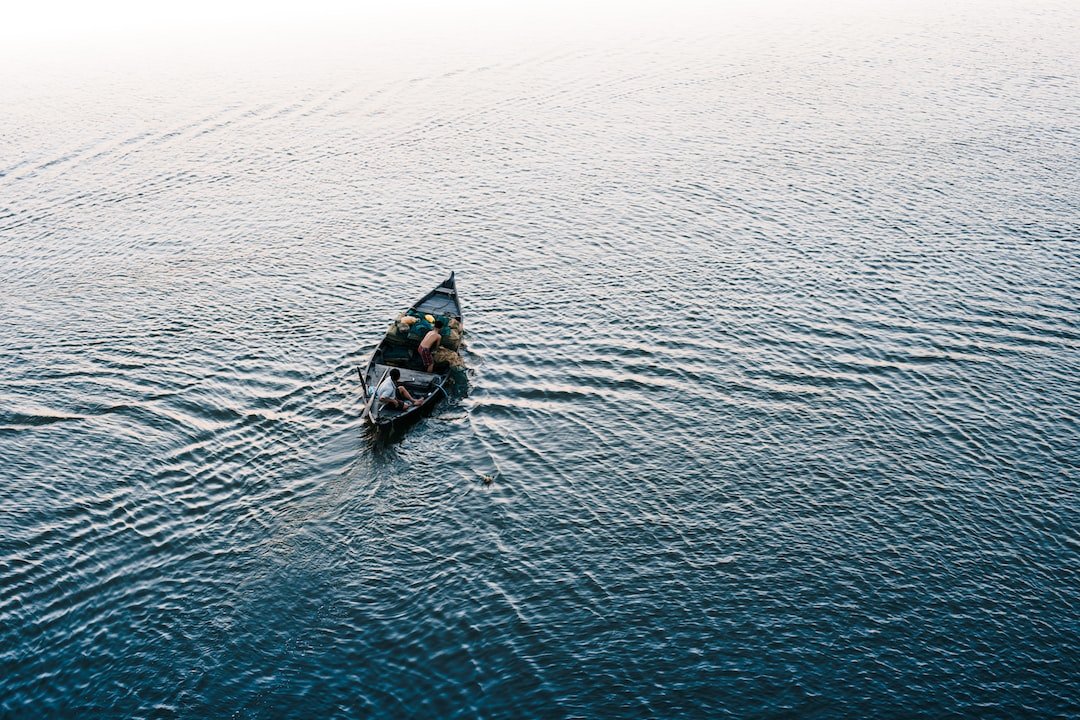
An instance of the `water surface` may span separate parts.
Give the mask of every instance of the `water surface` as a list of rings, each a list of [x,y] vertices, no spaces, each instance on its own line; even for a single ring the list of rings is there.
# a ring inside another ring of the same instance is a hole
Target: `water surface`
[[[1070,3],[996,3],[823,14],[712,16],[708,23],[496,43],[493,35],[388,57],[339,40],[292,57],[236,53],[223,59],[40,63],[0,74],[0,580],[0,715],[121,717],[1056,717],[1080,713],[1077,555],[1080,373],[1080,104],[1079,11]],[[391,446],[371,446],[362,432],[357,371],[389,318],[454,269],[465,305],[471,389]]]

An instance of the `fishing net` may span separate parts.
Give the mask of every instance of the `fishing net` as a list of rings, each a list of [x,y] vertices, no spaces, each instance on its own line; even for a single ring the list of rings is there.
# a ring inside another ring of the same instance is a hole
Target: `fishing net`
[[[453,351],[459,350],[461,343],[461,333],[457,330],[449,330],[449,332],[445,333],[441,343],[443,348]]]
[[[437,369],[444,367],[456,368],[460,368],[464,367],[464,362],[460,354],[452,350],[445,348],[441,348],[433,354],[434,363]]]

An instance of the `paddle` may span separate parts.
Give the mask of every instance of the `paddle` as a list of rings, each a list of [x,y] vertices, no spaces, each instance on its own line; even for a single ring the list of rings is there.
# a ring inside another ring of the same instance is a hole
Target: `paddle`
[[[372,392],[361,414],[361,419],[366,415],[370,416],[372,423],[376,422],[376,417],[370,411],[371,406],[376,398],[376,394]],[[386,377],[389,369],[385,370],[376,386],[376,393],[378,388]],[[366,384],[365,389],[366,391]]]
[[[360,379],[365,399],[369,396],[369,392],[364,375],[361,369],[357,367],[358,374]]]

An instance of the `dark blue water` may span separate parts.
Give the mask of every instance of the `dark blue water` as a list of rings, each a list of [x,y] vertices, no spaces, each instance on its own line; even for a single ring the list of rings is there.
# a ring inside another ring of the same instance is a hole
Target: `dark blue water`
[[[490,35],[380,64],[359,47],[197,64],[121,62],[121,72],[79,66],[0,73],[0,692],[3,717],[1063,717],[1080,715],[1080,502],[1080,102],[1080,11],[1070,3],[896,7],[793,18],[716,16],[711,23],[489,46]],[[395,445],[371,445],[363,431],[356,371],[392,316],[454,269],[465,306],[470,393],[443,405]]]

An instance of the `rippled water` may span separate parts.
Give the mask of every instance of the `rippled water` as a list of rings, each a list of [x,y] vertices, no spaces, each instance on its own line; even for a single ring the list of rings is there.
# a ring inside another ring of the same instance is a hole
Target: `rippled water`
[[[132,717],[1063,716],[1080,713],[1077,551],[1080,377],[1080,59],[1076,5],[998,3],[770,24],[760,20],[589,42],[576,39],[371,65],[343,50],[315,71],[302,63],[256,74],[223,67],[131,67],[129,74],[9,75],[0,88],[0,579],[0,715]],[[362,431],[356,371],[391,316],[454,269],[465,305],[471,389],[391,445],[371,445]]]

